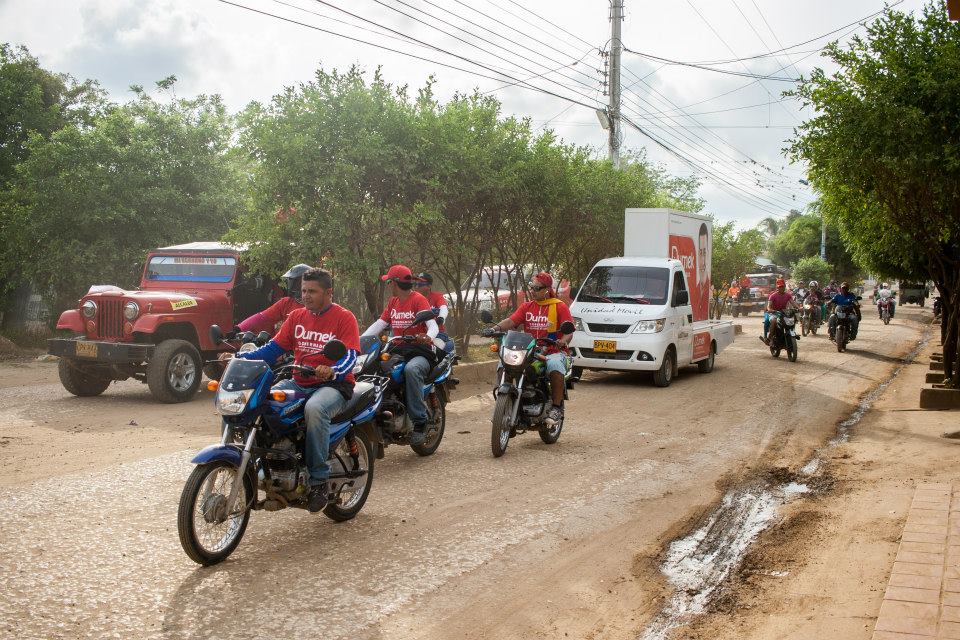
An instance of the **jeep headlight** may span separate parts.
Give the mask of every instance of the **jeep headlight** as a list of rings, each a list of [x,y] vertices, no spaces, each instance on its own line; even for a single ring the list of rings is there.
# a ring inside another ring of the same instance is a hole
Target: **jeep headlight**
[[[140,311],[139,306],[136,302],[132,301],[128,301],[124,306],[123,311],[124,318],[130,321],[134,320],[138,316]]]
[[[514,366],[518,366],[522,364],[526,355],[526,351],[508,349],[504,349],[503,354],[503,361],[505,365]]]
[[[81,309],[82,315],[86,318],[91,319],[95,316],[97,311],[97,307],[96,303],[92,300],[87,300],[82,304]]]
[[[218,412],[222,415],[237,415],[243,412],[254,390],[250,389],[235,391],[226,391],[222,389],[217,391],[216,407]]]
[[[653,320],[640,320],[633,331],[634,334],[653,333],[657,333],[663,330],[665,323],[665,318]]]
[[[581,318],[577,317],[573,317],[573,321],[575,326],[575,330],[578,331],[584,331],[583,323]]]

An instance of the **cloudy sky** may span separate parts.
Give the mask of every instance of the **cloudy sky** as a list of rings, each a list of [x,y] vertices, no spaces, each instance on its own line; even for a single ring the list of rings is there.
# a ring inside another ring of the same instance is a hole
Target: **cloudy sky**
[[[0,0],[0,41],[26,45],[48,68],[99,81],[116,101],[128,99],[130,84],[148,85],[171,74],[178,76],[177,94],[218,93],[237,111],[251,100],[265,101],[285,87],[309,80],[317,66],[343,69],[355,63],[370,70],[381,65],[387,81],[419,88],[430,74],[437,76],[436,92],[441,99],[476,88],[492,92],[502,101],[505,113],[530,117],[535,128],[550,127],[568,141],[591,146],[605,157],[607,140],[593,109],[605,105],[600,50],[610,50],[609,0],[552,1],[544,0],[29,0]],[[767,216],[805,207],[813,196],[801,182],[804,167],[788,164],[781,151],[793,128],[809,114],[780,93],[794,85],[787,81],[826,63],[816,51],[826,42],[854,34],[857,21],[883,8],[880,0],[670,0],[624,0],[623,46],[647,56],[623,53],[623,113],[660,142],[653,142],[631,126],[624,126],[624,150],[643,150],[675,175],[699,175],[708,212],[747,228]],[[708,65],[725,73],[667,63],[654,58],[697,63],[752,58],[744,61]],[[920,11],[923,0],[902,0],[897,10]],[[569,100],[522,87],[521,80]]]

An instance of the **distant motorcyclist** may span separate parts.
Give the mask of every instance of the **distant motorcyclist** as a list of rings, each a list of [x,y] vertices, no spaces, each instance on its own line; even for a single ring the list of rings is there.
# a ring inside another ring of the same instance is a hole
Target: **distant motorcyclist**
[[[432,340],[439,334],[439,327],[436,321],[432,319],[425,323],[426,334],[420,325],[414,325],[414,319],[417,313],[431,309],[431,305],[425,297],[412,289],[418,280],[407,266],[397,264],[390,267],[381,280],[387,283],[391,296],[380,318],[364,331],[363,336],[376,336],[389,328],[392,336],[416,335],[420,344],[432,348]],[[425,380],[432,366],[431,362],[415,348],[407,349],[409,358],[403,371],[405,386],[406,409],[414,426],[410,438],[410,444],[422,444],[426,438],[427,410],[423,393]]]
[[[854,317],[850,318],[851,325],[850,340],[855,339],[857,335],[859,322],[862,318],[860,306],[856,295],[850,292],[848,282],[843,282],[840,286],[839,292],[833,295],[829,303],[835,307],[841,305],[853,307],[855,312]],[[832,313],[830,317],[828,327],[830,339],[834,341],[837,321],[836,314]]]
[[[763,343],[769,345],[769,340],[768,336],[769,332],[771,314],[779,311],[783,311],[790,308],[797,308],[792,294],[786,290],[786,284],[783,278],[776,279],[776,290],[768,296],[767,304],[764,315],[764,319],[763,334],[760,338]]]
[[[291,312],[304,306],[301,301],[301,284],[303,274],[312,269],[308,264],[297,264],[289,269],[282,277],[285,282],[287,295],[263,311],[256,313],[245,319],[238,324],[237,329],[243,332],[249,331],[256,333],[263,331],[272,333],[278,324],[284,321]]]
[[[882,318],[882,313],[881,302],[886,299],[890,308],[890,318],[893,318],[895,314],[896,302],[893,296],[893,294],[888,283],[884,282],[875,290],[874,296],[875,302],[877,307],[878,317]]]
[[[563,402],[565,387],[565,377],[568,365],[568,345],[572,335],[560,334],[558,330],[561,324],[566,321],[573,322],[573,317],[568,306],[556,297],[552,276],[545,272],[540,272],[528,284],[532,299],[519,306],[513,314],[490,328],[484,330],[480,335],[490,335],[523,326],[525,331],[537,339],[547,338],[555,340],[557,344],[546,346],[546,370],[550,380],[552,406],[547,417],[547,423],[553,426],[562,420],[564,413]]]

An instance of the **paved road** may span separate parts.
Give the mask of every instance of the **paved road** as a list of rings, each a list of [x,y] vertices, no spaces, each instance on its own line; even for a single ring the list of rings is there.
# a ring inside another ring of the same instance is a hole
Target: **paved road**
[[[801,340],[799,363],[773,360],[755,336],[759,320],[745,319],[746,331],[706,376],[688,368],[669,389],[656,389],[643,375],[595,374],[576,389],[560,443],[548,447],[533,433],[512,440],[505,458],[492,459],[489,448],[489,403],[474,397],[450,405],[447,436],[435,457],[423,459],[393,446],[377,464],[372,496],[358,518],[341,525],[299,510],[254,514],[241,546],[225,564],[199,569],[181,551],[176,533],[176,508],[193,449],[215,422],[205,401],[172,408],[183,429],[164,430],[151,424],[145,437],[170,447],[131,452],[130,442],[145,428],[98,423],[114,404],[134,410],[122,395],[76,400],[58,391],[49,369],[24,372],[29,388],[17,385],[0,365],[1,438],[25,438],[32,427],[65,437],[45,439],[52,460],[74,457],[68,434],[77,429],[97,439],[96,468],[66,473],[54,462],[0,452],[0,463],[24,467],[24,479],[6,475],[0,494],[0,634],[31,638],[92,637],[147,638],[235,637],[426,638],[635,637],[662,591],[654,560],[661,547],[717,498],[724,485],[744,475],[793,464],[832,433],[835,421],[849,411],[857,395],[892,368],[896,356],[915,346],[921,312],[906,308],[889,327],[868,319],[852,351],[839,355],[823,337]],[[34,393],[58,396],[27,411],[9,408]],[[44,424],[44,405],[57,418]]]

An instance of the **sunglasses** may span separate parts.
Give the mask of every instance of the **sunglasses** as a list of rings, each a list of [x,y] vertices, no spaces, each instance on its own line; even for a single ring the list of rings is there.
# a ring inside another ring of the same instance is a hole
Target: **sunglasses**
[[[543,285],[535,284],[534,284],[530,283],[528,286],[532,291],[537,292],[549,288]]]

